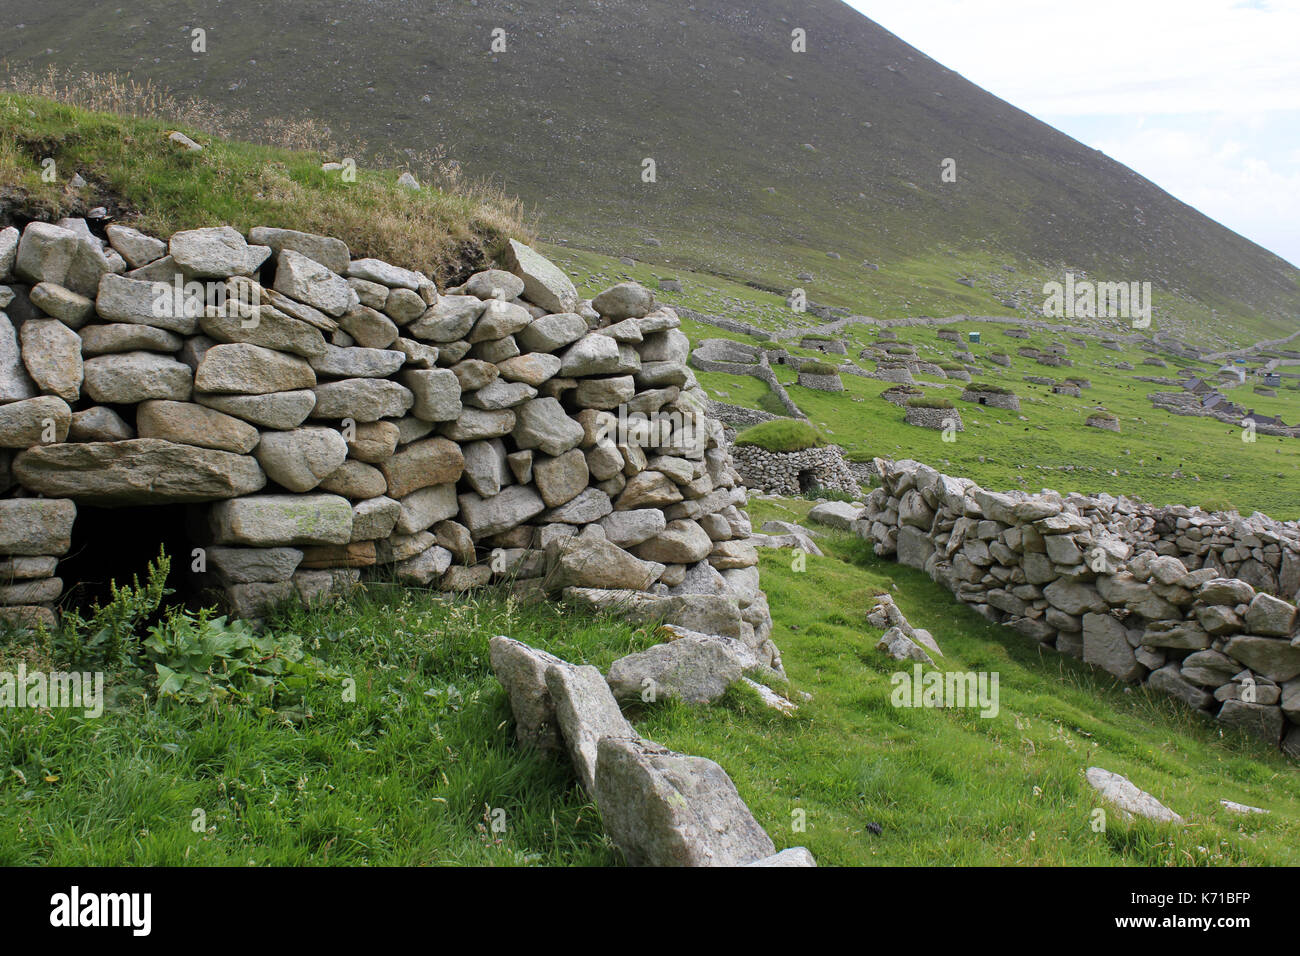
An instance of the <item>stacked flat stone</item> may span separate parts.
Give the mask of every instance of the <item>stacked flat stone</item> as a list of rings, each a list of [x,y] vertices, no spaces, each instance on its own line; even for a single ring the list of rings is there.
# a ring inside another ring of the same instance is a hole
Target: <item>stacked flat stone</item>
[[[838,447],[830,446],[793,452],[775,452],[751,445],[732,446],[731,452],[738,473],[749,488],[784,496],[797,496],[810,489],[801,485],[801,476],[806,476],[810,485],[816,488],[858,495],[861,489]]]
[[[1152,392],[1147,397],[1155,408],[1181,416],[1204,417],[1214,418],[1226,424],[1242,427],[1245,419],[1249,417],[1248,410],[1236,403],[1223,401],[1211,407],[1203,406],[1200,396],[1186,391],[1171,392]],[[1278,425],[1256,421],[1255,426],[1256,433],[1278,437],[1300,438],[1300,425]]]
[[[886,365],[882,364],[877,367],[874,377],[882,381],[903,384],[912,384],[915,380],[910,370],[904,365]]]
[[[690,364],[701,371],[716,372],[754,377],[765,383],[770,391],[792,417],[805,418],[803,413],[788,395],[784,387],[771,368],[767,350],[728,339],[704,339],[689,355]],[[788,358],[788,353],[780,352],[781,356]]]
[[[875,460],[882,486],[871,492],[854,528],[880,555],[924,571],[989,620],[1010,626],[1028,638],[1096,665],[1124,681],[1145,683],[1300,757],[1300,638],[1294,601],[1300,585],[1300,536],[1294,523],[1275,522],[1258,513],[1246,519],[1179,507],[1157,508],[1122,497],[988,492],[967,479],[950,477],[916,461]]]
[[[1121,432],[1121,427],[1118,418],[1111,415],[1102,415],[1090,415],[1085,420],[1085,425],[1089,427],[1116,432]]]
[[[806,337],[800,340],[800,348],[818,351],[827,354],[843,355],[847,353],[845,341],[838,339],[823,339]]]
[[[1052,353],[1040,353],[1036,358],[1037,364],[1053,367],[1072,367],[1074,363],[1071,359],[1063,355]]]
[[[829,392],[839,392],[844,391],[844,386],[838,374],[821,374],[800,370],[798,373],[797,382],[800,387]]]
[[[1020,403],[1018,398],[1014,393],[1006,392],[995,392],[969,388],[962,392],[961,399],[967,402],[1005,410],[1020,411]]]
[[[905,414],[904,419],[907,424],[928,429],[944,431],[950,429],[959,432],[965,432],[964,424],[958,409],[954,408],[935,408],[923,406],[905,405]]]
[[[277,601],[345,594],[368,568],[414,585],[456,592],[501,581],[545,593],[570,592],[584,604],[661,616],[698,630],[740,638],[776,662],[766,601],[759,589],[744,493],[704,394],[686,364],[689,347],[677,316],[640,285],[625,282],[583,303],[564,273],[530,247],[511,241],[501,269],[488,269],[441,293],[427,275],[372,258],[355,258],[338,238],[275,228],[185,230],[165,241],[113,224],[101,240],[79,219],[0,232],[0,291],[15,318],[0,312],[0,490],[0,553],[6,570],[0,595],[10,617],[46,615],[62,590],[51,559],[65,553],[76,504],[121,507],[179,503],[192,506],[207,572],[233,614],[256,618]]]
[[[734,438],[734,434],[737,429],[742,430],[764,422],[774,420],[780,416],[747,407],[731,405],[714,400],[710,400],[708,404],[708,411],[710,416],[723,422],[731,433],[728,438]]]

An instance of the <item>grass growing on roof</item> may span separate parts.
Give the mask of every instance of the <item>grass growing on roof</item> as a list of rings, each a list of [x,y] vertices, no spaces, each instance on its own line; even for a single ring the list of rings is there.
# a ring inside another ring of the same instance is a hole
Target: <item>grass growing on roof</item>
[[[346,238],[354,257],[375,257],[445,279],[485,265],[511,237],[529,238],[519,204],[495,189],[466,183],[456,192],[427,187],[414,191],[398,186],[396,170],[360,167],[353,182],[321,169],[323,161],[340,158],[320,149],[301,149],[224,139],[187,124],[178,127],[205,147],[193,152],[169,142],[166,135],[179,125],[167,120],[96,112],[38,97],[0,93],[0,192],[4,205],[30,216],[52,220],[82,214],[92,206],[105,205],[122,220],[161,237],[182,229],[227,224],[244,231],[258,225],[288,228]],[[43,160],[53,159],[60,176],[55,182],[42,181]],[[76,191],[67,182],[76,171],[89,183]],[[181,111],[179,117],[198,122],[200,117]]]
[[[825,441],[816,428],[805,422],[792,419],[778,419],[752,426],[737,435],[735,444],[745,446],[757,446],[767,451],[784,453],[801,451],[825,445]]]

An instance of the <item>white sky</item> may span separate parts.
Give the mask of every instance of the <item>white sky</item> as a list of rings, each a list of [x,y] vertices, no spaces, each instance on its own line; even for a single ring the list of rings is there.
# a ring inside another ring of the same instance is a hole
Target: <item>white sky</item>
[[[845,0],[889,31],[986,90],[1136,170],[1181,200],[1295,264],[1300,264],[1300,0]]]

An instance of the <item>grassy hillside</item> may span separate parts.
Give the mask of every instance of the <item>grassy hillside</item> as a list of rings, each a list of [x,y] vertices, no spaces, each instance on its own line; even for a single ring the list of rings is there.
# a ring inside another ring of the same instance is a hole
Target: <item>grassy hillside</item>
[[[823,864],[1295,864],[1300,823],[1295,768],[1278,754],[1141,689],[1132,689],[981,620],[921,574],[875,559],[859,540],[831,534],[820,540],[827,554],[797,567],[788,553],[763,553],[760,572],[799,713],[780,717],[740,688],[708,710],[667,703],[629,712],[640,732],[666,745],[719,760],[779,847],[807,844]],[[653,630],[544,605],[523,607],[494,592],[453,601],[378,581],[350,602],[274,616],[266,636],[286,646],[300,642],[329,678],[299,683],[291,704],[220,692],[190,703],[160,695],[155,672],[118,659],[87,661],[91,648],[67,632],[38,641],[0,632],[0,671],[98,665],[107,670],[111,706],[99,719],[68,710],[9,709],[0,725],[0,864],[283,865],[606,865],[619,862],[593,807],[562,762],[514,747],[509,704],[487,665],[487,641],[502,632],[571,660],[600,666],[659,641]],[[466,194],[401,190],[392,172],[365,172],[349,186],[321,174],[318,154],[208,139],[203,153],[178,153],[165,141],[166,124],[92,114],[34,99],[0,97],[0,191],[9,217],[74,213],[96,203],[158,231],[223,221],[324,229],[347,236],[354,250],[449,274],[467,268],[519,225],[508,208]],[[955,446],[925,447],[870,390],[882,383],[849,378],[850,392],[824,404],[792,387],[823,432],[862,454],[945,451],[957,466],[992,484],[1020,475],[1025,446],[1022,423],[977,425]],[[893,664],[873,649],[879,634],[864,620],[874,594],[888,589],[910,620],[933,631],[945,651],[941,669],[995,671],[1000,677],[1000,712],[987,720],[968,711],[898,709],[891,705]],[[1088,825],[1096,800],[1082,773],[1094,763],[1127,775],[1189,820],[1177,829],[1112,820],[1103,834]],[[664,300],[776,322],[781,316],[778,297],[698,273],[682,275],[685,291]],[[652,282],[652,267],[561,250],[557,257],[589,293],[627,272]],[[1034,463],[1103,461],[1117,436],[1091,432],[1068,447],[1034,446]],[[1139,413],[1123,382],[1081,360],[1107,405],[1126,417]],[[1068,436],[1080,410],[1026,400],[1026,418]],[[755,380],[702,375],[711,391],[731,402],[763,404]],[[755,501],[752,518],[803,519],[807,501]],[[1267,808],[1269,816],[1228,817],[1219,798]],[[55,184],[38,175],[42,155],[53,155],[62,173]],[[1154,464],[1124,481],[1156,481],[1167,466]],[[932,328],[903,335],[937,351]],[[79,192],[67,184],[74,170],[90,182]],[[719,333],[687,321],[692,338]],[[1022,367],[988,376],[1011,383]],[[505,831],[493,830],[496,809],[505,811]],[[1271,482],[1255,477],[1262,501]]]
[[[956,475],[970,477],[988,488],[1126,493],[1160,504],[1199,504],[1216,509],[1260,510],[1280,519],[1300,519],[1300,508],[1294,490],[1300,480],[1300,440],[1257,434],[1255,443],[1242,442],[1242,429],[1213,419],[1178,416],[1155,408],[1146,396],[1157,391],[1177,391],[1176,386],[1140,381],[1144,377],[1176,379],[1184,366],[1212,379],[1221,362],[1190,362],[1164,355],[1165,368],[1142,364],[1154,354],[1128,344],[1115,351],[1101,346],[1097,335],[1080,345],[1065,334],[1034,329],[1027,340],[1006,336],[1007,324],[954,322],[946,325],[895,328],[899,342],[913,344],[921,361],[953,364],[955,352],[968,346],[975,355],[976,381],[1014,390],[1022,405],[1019,413],[986,408],[961,400],[962,383],[936,376],[919,376],[916,386],[930,398],[953,401],[966,428],[949,443],[939,432],[906,425],[901,409],[878,397],[891,383],[843,374],[844,393],[827,393],[798,386],[794,368],[775,365],[775,373],[792,399],[829,440],[841,445],[852,458],[915,458]],[[586,295],[629,277],[655,288],[660,277],[678,277],[683,292],[656,292],[661,301],[769,329],[819,322],[813,316],[792,314],[779,297],[699,273],[673,272],[643,262],[629,265],[599,254],[548,245],[547,252],[563,265]],[[779,415],[787,414],[758,379],[699,371],[697,377],[714,399]],[[1300,380],[1284,378],[1274,398],[1254,393],[1255,378],[1243,386],[1221,388],[1232,402],[1293,424],[1300,423]],[[880,340],[877,329],[855,324],[836,334],[848,342],[848,356],[861,370],[874,370],[875,361],[857,358],[861,349]],[[1072,367],[1047,367],[1016,353],[1023,346],[1044,350],[1056,343],[1065,344]],[[687,319],[682,325],[693,343],[720,336],[756,344],[761,340]],[[1077,398],[1054,394],[1049,386],[1027,382],[1026,375],[1060,381],[1076,375],[1092,382]],[[1119,416],[1121,431],[1117,434],[1084,426],[1085,418],[1101,408]],[[796,356],[826,359],[817,352],[799,347],[797,336],[776,343]],[[940,329],[959,331],[963,345],[939,339]],[[987,358],[992,352],[1006,352],[1011,364],[1003,368]],[[966,343],[970,331],[981,333],[981,344]],[[1115,367],[1123,361],[1135,366],[1131,371]]]
[[[329,153],[258,144],[210,135],[193,126],[182,127],[205,147],[202,151],[186,150],[167,140],[177,117],[201,120],[163,102],[161,112],[172,116],[150,120],[85,109],[44,98],[0,93],[0,223],[22,225],[31,218],[55,219],[103,206],[116,218],[161,236],[182,229],[226,223],[243,230],[263,225],[348,236],[354,257],[372,256],[429,272],[446,281],[488,263],[510,236],[528,237],[518,204],[499,193],[472,188],[454,192],[428,188],[414,192],[398,185],[395,171],[359,168],[354,182],[321,168]],[[108,88],[98,97],[92,87],[90,98],[110,106],[149,102],[139,91],[116,99]],[[44,178],[47,160],[53,160],[54,180]],[[78,189],[70,183],[77,174],[87,183]],[[297,145],[292,134],[279,139]]]
[[[541,211],[543,234],[614,255],[624,254],[784,290],[803,285],[814,300],[864,314],[999,314],[1005,299],[1021,314],[1042,301],[1042,282],[1072,268],[1103,279],[1154,282],[1159,322],[1250,341],[1294,332],[1300,303],[1297,269],[1199,214],[1140,176],[967,82],[836,0],[687,6],[668,0],[577,0],[557,15],[554,3],[525,0],[508,5],[285,0],[270,19],[254,0],[144,0],[125,6],[56,0],[9,0],[6,17],[23,28],[0,33],[0,56],[17,67],[127,72],[214,103],[256,130],[268,119],[317,121],[349,150],[416,169],[491,178]],[[956,160],[957,182],[941,183],[940,164]],[[807,53],[792,51],[793,29],[807,32]],[[642,182],[644,159],[656,162],[657,183]],[[205,29],[206,52],[193,51],[193,29]],[[492,52],[493,30],[505,30],[506,50]]]

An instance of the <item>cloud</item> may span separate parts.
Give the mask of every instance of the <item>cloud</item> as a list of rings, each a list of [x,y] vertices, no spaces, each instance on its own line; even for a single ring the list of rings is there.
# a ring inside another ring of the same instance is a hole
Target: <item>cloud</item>
[[[1300,262],[1300,60],[1293,49],[1300,32],[1300,5],[1289,0],[1056,0],[1001,0],[994,6],[961,0],[846,0],[852,6],[921,51],[994,94],[1126,164],[1187,203],[1294,263]]]
[[[1148,121],[1140,128],[1118,122],[1094,135],[1095,145],[1116,160],[1141,171],[1160,169],[1159,185],[1192,206],[1294,263],[1300,263],[1300,148],[1281,150],[1271,157],[1247,140],[1258,135],[1248,124],[1223,116],[1179,122],[1182,118]],[[1300,128],[1300,111],[1290,117],[1291,128]]]
[[[1295,55],[1295,38],[1300,35],[1300,4],[1262,3],[1247,6],[1235,0],[1090,0],[1044,3],[1039,0],[1001,0],[995,5],[972,4],[963,0],[850,0],[850,5],[953,70],[1035,115],[1229,112],[1245,105],[1253,111],[1294,110],[1300,101],[1300,58]]]

